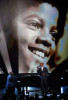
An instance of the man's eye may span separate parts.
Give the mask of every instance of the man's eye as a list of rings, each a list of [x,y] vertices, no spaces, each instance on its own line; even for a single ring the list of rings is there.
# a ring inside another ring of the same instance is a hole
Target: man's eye
[[[34,21],[27,21],[26,24],[29,29],[33,30],[37,30],[41,28],[42,28],[42,27],[41,23]]]
[[[57,37],[58,33],[57,31],[51,31],[50,34],[52,35],[52,39],[55,41]]]

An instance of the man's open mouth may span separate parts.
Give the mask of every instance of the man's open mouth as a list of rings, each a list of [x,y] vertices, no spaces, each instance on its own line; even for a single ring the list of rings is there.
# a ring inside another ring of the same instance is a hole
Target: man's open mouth
[[[50,53],[46,50],[45,50],[38,48],[29,46],[28,49],[34,54],[38,56],[43,58],[49,56]]]

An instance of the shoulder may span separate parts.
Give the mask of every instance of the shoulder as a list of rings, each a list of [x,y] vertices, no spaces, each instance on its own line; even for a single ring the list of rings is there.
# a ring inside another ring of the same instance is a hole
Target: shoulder
[[[37,66],[37,69],[40,69],[41,67],[42,66]]]
[[[9,73],[7,77],[11,77],[11,75]]]
[[[42,68],[39,66],[37,66],[37,70],[40,70]]]
[[[44,67],[44,69],[48,70],[47,67]]]

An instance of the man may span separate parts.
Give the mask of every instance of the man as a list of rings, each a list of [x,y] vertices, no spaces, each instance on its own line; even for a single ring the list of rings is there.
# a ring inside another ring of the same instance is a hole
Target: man
[[[59,28],[61,30],[59,26],[63,21],[62,20],[62,14],[59,13],[59,11],[57,4],[61,4],[58,1],[56,5],[55,0],[23,0],[25,1],[21,0],[4,0],[4,2],[1,1],[1,8],[0,13],[3,33],[7,36],[5,36],[7,41],[8,47],[8,49],[11,48],[10,57],[11,63],[13,60],[13,63],[11,65],[17,61],[17,56],[14,60],[12,57],[16,57],[12,54],[14,51],[15,50],[17,50],[15,46],[13,41],[11,40],[16,39],[18,42],[18,60],[18,72],[20,73],[24,73],[33,72],[32,68],[37,68],[40,62],[45,62],[45,65],[48,66],[49,71],[52,67],[51,66],[52,63],[50,63],[50,66],[47,65],[52,56],[55,54],[56,46],[60,36],[61,36],[62,31],[60,34]],[[65,13],[63,17],[65,18]],[[15,70],[15,66],[13,64],[14,68]],[[12,51],[13,48],[13,52]],[[16,53],[16,51],[14,52]],[[64,26],[64,23],[63,24]]]
[[[41,85],[42,95],[46,94],[47,92],[47,79],[48,69],[45,67],[44,67],[43,63],[40,63],[40,65],[37,70],[37,72],[40,76],[41,81]]]
[[[14,80],[13,73],[14,72],[10,72],[7,77],[6,85],[5,90],[6,88],[6,95],[7,99],[14,100],[15,98],[14,92],[15,88]]]

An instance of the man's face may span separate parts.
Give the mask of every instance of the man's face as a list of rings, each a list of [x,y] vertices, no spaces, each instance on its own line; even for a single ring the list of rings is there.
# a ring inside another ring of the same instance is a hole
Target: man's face
[[[28,69],[32,67],[37,67],[37,65],[41,62],[43,62],[47,64],[47,63],[52,55],[54,54],[55,50],[55,36],[57,33],[57,24],[58,16],[58,12],[57,8],[56,8],[51,5],[47,3],[44,3],[40,4],[41,5],[35,7],[31,7],[28,9],[23,13],[23,12],[18,14],[18,15],[13,21],[13,25],[18,36],[19,54],[19,72],[28,72],[30,70],[26,71],[25,70],[25,68]],[[24,70],[23,68],[24,65]]]
[[[43,63],[40,63],[40,66],[43,67]]]

